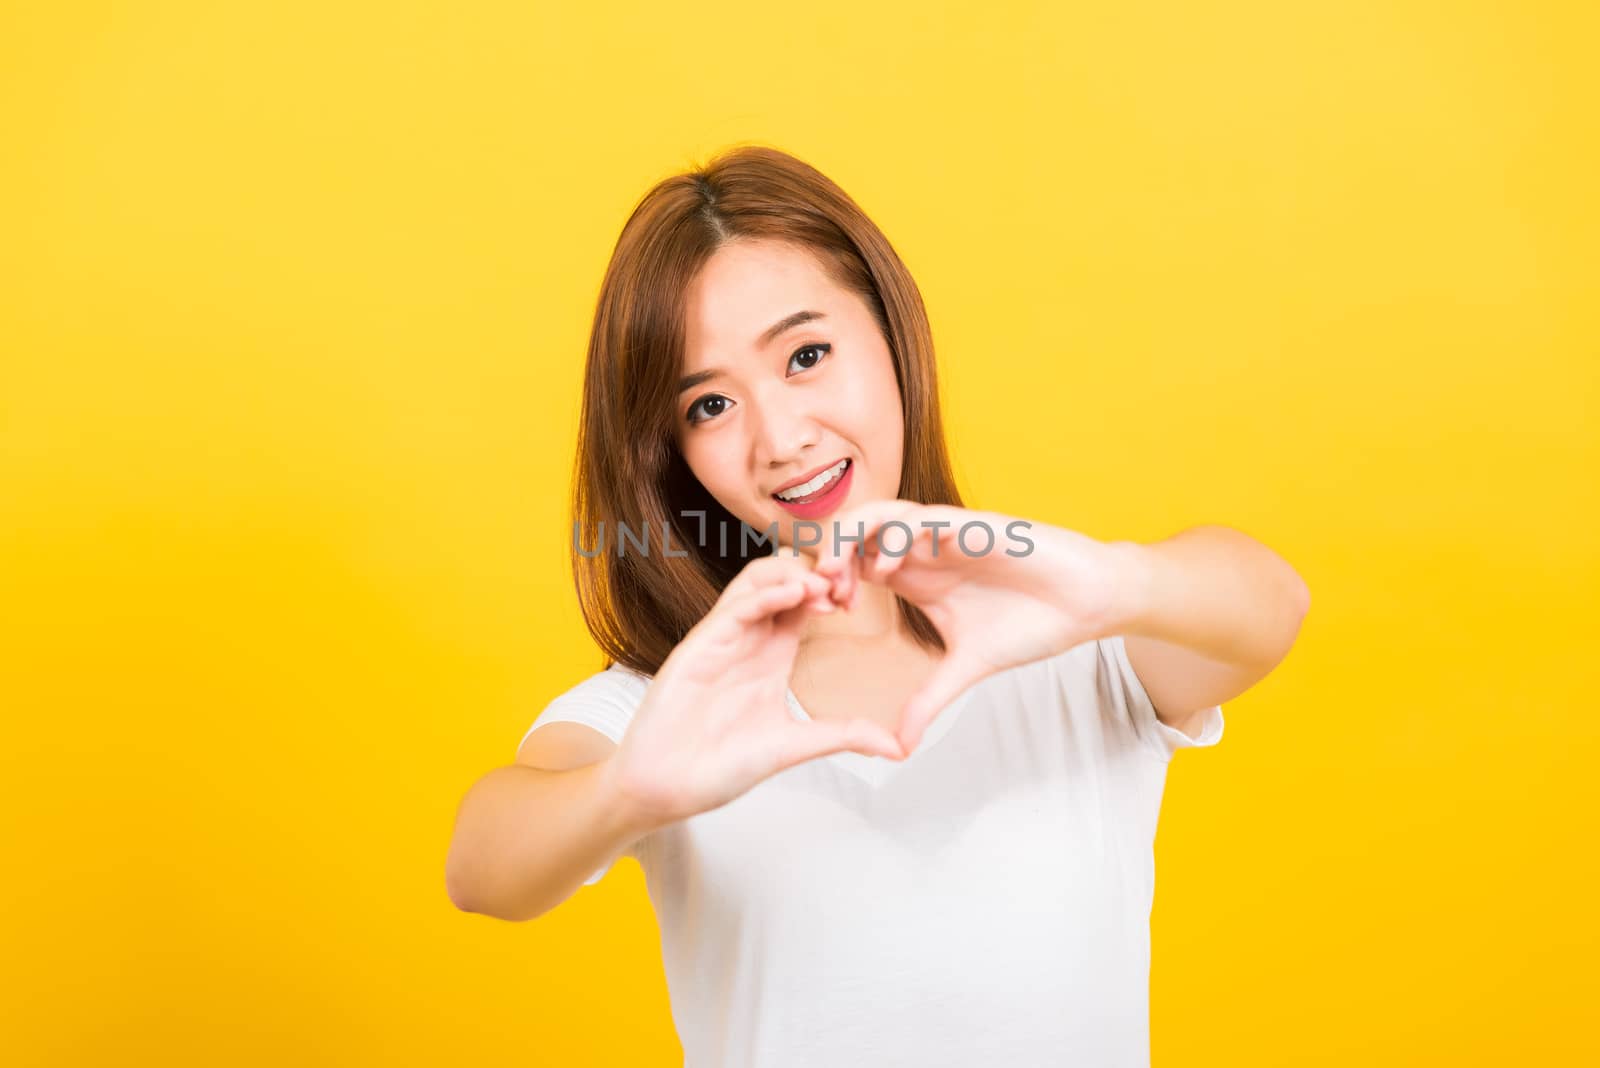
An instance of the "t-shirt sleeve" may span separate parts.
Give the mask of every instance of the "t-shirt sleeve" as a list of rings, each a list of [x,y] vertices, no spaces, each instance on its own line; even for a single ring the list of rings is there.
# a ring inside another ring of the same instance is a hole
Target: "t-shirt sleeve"
[[[539,727],[556,722],[574,722],[593,728],[615,743],[620,742],[648,686],[648,679],[619,664],[615,664],[606,670],[593,675],[553,699],[535,719],[522,738],[523,743]],[[585,886],[596,884],[613,866],[608,863],[584,881]],[[644,839],[632,843],[620,855],[637,857]]]
[[[1127,656],[1123,635],[1095,640],[1098,658],[1098,686],[1102,697],[1111,711],[1129,725],[1140,742],[1161,759],[1168,760],[1180,749],[1207,747],[1217,744],[1223,736],[1224,721],[1221,706],[1216,704],[1199,714],[1200,731],[1195,738],[1159,719],[1150,698]]]

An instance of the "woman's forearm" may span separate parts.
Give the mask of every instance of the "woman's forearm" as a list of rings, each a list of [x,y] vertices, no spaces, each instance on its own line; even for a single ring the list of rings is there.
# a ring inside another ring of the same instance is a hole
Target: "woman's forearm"
[[[545,770],[517,763],[494,769],[477,781],[462,800],[448,854],[446,878],[448,895],[459,909],[512,921],[536,918],[571,896],[591,874],[615,860],[631,842],[654,828],[653,820],[614,786],[608,759],[568,770]]]

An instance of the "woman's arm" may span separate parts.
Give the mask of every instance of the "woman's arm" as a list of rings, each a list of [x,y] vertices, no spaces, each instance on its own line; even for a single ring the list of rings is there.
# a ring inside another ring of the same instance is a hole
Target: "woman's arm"
[[[446,886],[451,901],[462,910],[518,922],[538,917],[571,896],[589,876],[615,859],[630,843],[655,828],[647,813],[618,789],[611,774],[612,760],[608,758],[560,770],[519,763],[494,769],[478,780],[461,801],[446,864]],[[600,738],[614,753],[616,744]]]
[[[1310,590],[1294,568],[1269,548],[1237,530],[1216,524],[1191,528],[1156,543],[1112,542],[1122,562],[1123,576],[1114,632],[1123,634],[1126,654],[1163,722],[1185,731],[1193,714],[1234,699],[1268,675],[1291,649],[1310,606]]]
[[[1310,604],[1307,586],[1287,563],[1261,544],[1228,527],[1200,526],[1153,545],[1101,541],[1076,531],[993,512],[895,499],[863,502],[833,518],[834,536],[819,547],[817,571],[834,583],[833,598],[848,604],[862,581],[881,582],[919,607],[938,629],[947,649],[932,676],[904,707],[899,739],[908,752],[917,746],[928,723],[963,689],[997,671],[1057,653],[1092,639],[1122,635],[1124,649],[1164,723],[1189,732],[1192,715],[1237,696],[1269,672],[1286,653]],[[913,536],[895,538],[898,554],[882,544],[881,534],[893,521]],[[938,529],[958,532],[945,538],[944,552],[939,550]],[[969,546],[961,537],[975,526],[976,530]]]
[[[891,732],[871,720],[797,721],[782,698],[805,624],[815,612],[831,611],[830,583],[797,559],[772,556],[752,560],[730,581],[710,611],[695,625],[656,671],[621,737],[615,742],[590,726],[553,722],[532,730],[521,745],[517,764],[495,769],[475,783],[461,804],[447,862],[447,891],[457,907],[515,921],[536,917],[561,902],[632,842],[654,830],[731,802],[760,782],[800,762],[847,750],[899,760],[905,755]]]

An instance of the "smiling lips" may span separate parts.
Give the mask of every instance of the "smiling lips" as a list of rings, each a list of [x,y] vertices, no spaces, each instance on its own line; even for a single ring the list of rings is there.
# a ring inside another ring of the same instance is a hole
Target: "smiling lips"
[[[809,478],[785,488],[780,492],[793,495],[792,499],[785,499],[774,492],[773,499],[789,513],[801,519],[815,519],[830,513],[842,502],[847,494],[853,472],[853,464],[848,458],[828,466]]]
[[[841,459],[786,484],[773,493],[781,499],[791,501],[796,501],[813,495],[828,484],[841,473],[848,460]]]

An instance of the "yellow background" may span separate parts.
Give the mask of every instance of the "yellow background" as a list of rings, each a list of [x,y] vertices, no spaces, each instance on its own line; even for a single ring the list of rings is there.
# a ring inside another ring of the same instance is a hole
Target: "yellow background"
[[[10,1064],[676,1064],[678,1056],[643,875],[631,859],[547,917],[521,926],[457,912],[445,896],[442,863],[459,796],[513,749],[545,701],[599,667],[569,586],[565,505],[586,331],[601,273],[626,213],[652,182],[739,140],[777,145],[817,165],[860,201],[910,264],[931,310],[960,482],[971,503],[1111,538],[1157,539],[1199,522],[1236,525],[1286,556],[1314,591],[1300,643],[1274,675],[1230,706],[1224,743],[1174,760],[1158,845],[1151,1038],[1156,1065],[1574,1063],[1600,1055],[1588,1018],[1595,993],[1596,494],[1596,19],[1583,6],[1362,2],[927,9],[925,4],[11,4],[0,18],[0,406],[4,817],[0,1026]]]

